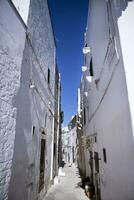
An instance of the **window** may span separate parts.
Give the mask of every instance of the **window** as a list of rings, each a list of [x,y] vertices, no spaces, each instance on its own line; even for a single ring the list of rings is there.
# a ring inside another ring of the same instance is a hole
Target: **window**
[[[84,126],[86,123],[86,108],[84,108]]]
[[[99,172],[99,156],[98,152],[94,152],[94,156],[95,164],[95,168],[96,172],[100,173]]]
[[[95,137],[94,140],[95,138],[95,143],[97,143],[97,136],[95,136]]]
[[[48,76],[47,79],[49,85],[50,83],[50,69],[48,67]]]
[[[107,149],[103,148],[103,159],[105,163],[107,163],[107,159],[106,150]]]
[[[41,145],[40,160],[40,172],[39,187],[39,192],[43,189],[44,185],[44,179],[45,165],[45,152],[46,140],[45,139],[41,139]]]
[[[56,154],[56,143],[54,143],[54,149],[53,147],[54,157]]]
[[[34,135],[35,133],[35,126],[32,126],[32,133],[30,134]]]
[[[33,136],[35,133],[35,126],[33,126]]]
[[[93,67],[93,63],[91,58],[90,65],[90,76],[94,76]]]

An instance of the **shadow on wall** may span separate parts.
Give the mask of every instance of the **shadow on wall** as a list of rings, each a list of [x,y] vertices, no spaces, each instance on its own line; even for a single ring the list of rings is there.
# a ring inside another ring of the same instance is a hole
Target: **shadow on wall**
[[[122,15],[122,11],[125,11],[126,7],[127,9],[128,3],[128,2],[132,2],[134,0],[123,0],[125,1],[121,0],[114,0],[114,3],[117,17],[118,18]]]
[[[27,193],[32,190],[33,190],[33,182],[35,178],[35,176],[29,176],[34,174],[32,173],[31,175],[31,167],[33,172],[34,172],[34,163],[35,158],[34,153],[32,147],[31,132],[32,122],[31,117],[30,102],[29,87],[30,69],[30,65],[28,55],[29,55],[27,42],[26,40],[25,46],[24,55],[22,63],[21,75],[20,84],[20,88],[18,93],[14,99],[14,103],[16,108],[17,108],[16,127],[15,143],[14,150],[11,179],[9,190],[9,199],[14,199],[18,200],[23,199],[27,199],[29,194]]]

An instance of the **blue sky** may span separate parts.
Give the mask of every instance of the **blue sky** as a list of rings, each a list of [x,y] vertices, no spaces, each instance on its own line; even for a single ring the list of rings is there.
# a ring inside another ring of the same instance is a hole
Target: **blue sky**
[[[54,31],[57,43],[57,62],[59,70],[61,74],[62,94],[62,109],[64,112],[64,122],[63,126],[65,126],[70,120],[72,115],[73,117],[77,111],[77,88],[78,88],[80,84],[81,72],[81,67],[83,64],[83,57],[82,50],[84,42],[84,34],[86,26],[87,18],[88,4],[88,0],[49,0],[49,3],[51,12]]]

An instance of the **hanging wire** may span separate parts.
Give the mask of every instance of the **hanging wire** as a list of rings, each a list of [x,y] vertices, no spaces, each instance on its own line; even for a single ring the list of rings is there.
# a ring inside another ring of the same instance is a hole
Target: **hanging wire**
[[[35,90],[36,92],[40,97],[45,106],[54,118],[55,119],[57,123],[59,123],[55,115],[49,107],[45,101],[42,94],[41,93],[36,85],[35,86]]]
[[[114,75],[116,69],[119,62],[119,56],[116,42],[115,33],[115,29],[114,20],[112,12],[111,3],[112,2],[108,1],[107,4],[108,21],[109,31],[109,41],[107,49],[103,63],[103,65],[99,75],[99,81],[101,76],[102,76],[104,68],[105,68],[105,64],[107,57],[111,44],[114,44],[114,46],[116,53],[118,61],[115,65],[112,71],[111,76],[107,85],[105,89],[104,93],[99,102],[95,110],[89,119],[89,122],[91,122],[91,121],[95,115],[101,104],[108,90]],[[110,22],[110,16],[112,19],[111,24]],[[112,29],[111,27],[110,23],[111,25],[112,22]]]
[[[109,30],[108,28],[109,34],[109,40],[105,56],[103,62],[100,73],[99,74],[98,79],[99,81],[101,77],[105,68],[105,63],[107,59],[108,54],[110,50],[111,44],[115,43],[114,44],[114,46],[117,56],[118,60],[119,58],[116,44],[115,33],[115,28],[113,16],[112,11],[111,2],[109,1],[105,4],[107,4],[107,8],[108,20],[108,24]],[[109,19],[112,18],[112,20]],[[111,26],[112,23],[112,28]]]
[[[30,37],[30,33],[26,32],[26,36],[28,43],[30,46],[36,61],[41,71],[45,81],[46,82],[50,92],[54,100],[54,102],[59,103],[53,94],[51,89],[47,81],[46,77],[44,73],[44,71],[40,63],[37,55],[32,44]],[[59,122],[56,117],[54,113],[53,115],[53,113],[45,101],[41,93],[36,85],[35,86],[35,90],[36,92],[40,97],[45,106],[54,118],[59,125]],[[30,68],[31,76],[32,81],[33,79],[33,73],[32,66],[32,62],[30,63],[31,69]],[[50,102],[52,103],[53,107],[55,106],[52,101],[52,100],[49,99]],[[55,82],[52,82],[53,85]]]
[[[37,55],[32,44],[30,37],[30,33],[26,32],[26,36],[28,43],[31,47],[33,53],[36,61],[41,71],[45,81],[46,82],[50,92],[55,102],[56,100],[57,104],[58,102],[53,94],[52,90],[51,90],[50,86],[47,81],[46,77],[44,73],[44,71],[40,63]],[[54,84],[54,82],[51,83]]]
[[[108,90],[114,75],[116,68],[118,64],[119,63],[117,63],[114,68],[111,75],[110,79],[104,92],[103,96],[102,96],[100,101],[97,106],[95,110],[91,116],[89,120],[90,123],[93,117],[94,117],[102,102]]]

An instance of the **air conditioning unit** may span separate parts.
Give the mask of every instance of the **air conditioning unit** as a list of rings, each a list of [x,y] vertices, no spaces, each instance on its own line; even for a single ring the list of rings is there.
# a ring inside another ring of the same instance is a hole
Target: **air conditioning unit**
[[[82,70],[84,73],[87,69],[87,66],[82,66]]]
[[[89,47],[83,47],[83,53],[86,54],[91,52],[91,48]]]

